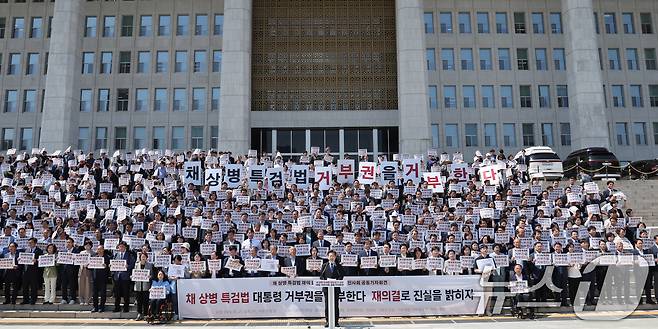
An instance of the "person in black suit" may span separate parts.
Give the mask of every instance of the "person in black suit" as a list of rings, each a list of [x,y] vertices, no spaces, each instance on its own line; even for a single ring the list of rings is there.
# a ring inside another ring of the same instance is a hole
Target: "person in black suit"
[[[357,266],[343,266],[344,271],[344,276],[358,276],[358,260],[357,262]],[[352,255],[356,255],[356,254],[352,249],[353,246],[351,242],[346,242],[345,245],[344,250],[344,254]],[[341,259],[341,263],[342,265],[342,261]]]
[[[528,308],[524,307],[520,308],[517,306],[519,302],[526,302],[530,301],[530,293],[517,293],[513,299],[513,303],[512,308],[513,314],[516,314],[518,318],[524,319],[527,317],[534,318],[534,312],[532,308]],[[526,281],[530,285],[529,279],[529,275],[523,272],[523,266],[520,264],[515,264],[512,272],[509,279],[510,282],[517,281]]]
[[[34,263],[31,265],[23,265],[23,301],[21,304],[28,304],[34,305],[36,302],[38,290],[41,284],[42,270],[38,267],[37,260],[43,253],[41,249],[37,247],[37,238],[30,238],[28,241],[28,246],[23,252],[34,254]]]
[[[236,278],[242,276],[242,270],[232,270],[227,268],[226,266],[231,259],[237,259],[240,263],[244,265],[244,263],[241,258],[237,254],[238,249],[237,245],[229,245],[228,247],[229,251],[229,255],[224,258],[222,269],[224,278]]]
[[[77,298],[79,266],[68,264],[62,264],[57,278],[61,278],[62,304],[74,304]],[[75,254],[79,253],[80,249],[74,246],[74,240],[71,238],[67,238],[64,250],[60,250],[60,252],[67,252]]]
[[[601,200],[604,201],[610,201],[610,197],[616,193],[617,191],[614,187],[614,181],[608,181],[606,184],[606,188],[605,190],[601,192]]]
[[[292,247],[289,247],[289,257],[285,258],[284,261],[284,266],[287,267],[295,266],[296,268],[296,276],[298,277],[302,276],[305,272],[306,268],[305,267],[305,261],[304,257],[296,255],[296,249],[294,246],[290,246]]]
[[[18,252],[17,250],[18,246],[15,242],[11,242],[6,252],[4,253],[2,258],[14,258],[14,267],[11,269],[6,269],[4,273],[4,288],[5,300],[3,304],[16,304],[17,295],[21,285],[22,271],[22,265],[18,265]]]
[[[341,265],[336,262],[337,254],[333,249],[328,252],[328,262],[323,265],[321,270],[320,279],[325,280],[329,279],[342,280],[344,276],[344,271]],[[340,293],[340,288],[336,287],[337,288],[333,288],[335,293],[334,295],[335,321],[334,325],[339,326],[338,322],[339,316],[339,306],[338,297]],[[328,327],[329,323],[328,302],[328,288],[324,287],[323,290],[325,306],[325,318],[326,320],[325,327]]]
[[[130,298],[130,289],[131,279],[130,277],[134,266],[135,260],[128,248],[127,242],[123,241],[119,245],[119,249],[116,253],[114,259],[117,260],[126,260],[126,271],[121,271],[113,272],[112,274],[114,285],[114,294],[115,306],[113,312],[120,312],[121,299],[123,298],[124,303],[123,308],[123,312],[129,312]]]
[[[91,312],[105,312],[106,295],[108,278],[110,273],[109,266],[111,257],[105,250],[103,245],[101,244],[97,247],[97,251],[94,257],[103,257],[105,267],[101,269],[92,269],[92,290],[93,308]]]
[[[320,230],[317,234],[317,240],[312,243],[312,247],[318,247],[316,248],[325,247],[329,248],[331,244],[330,243],[329,241],[325,240],[324,239],[324,234],[325,234],[324,230]]]
[[[535,242],[533,252],[529,255],[529,259],[528,261],[530,277],[533,285],[539,283],[542,279],[546,270],[546,265],[535,265],[535,254],[542,252],[542,242]],[[545,302],[549,291],[548,287],[545,285],[543,285],[537,289],[537,301],[541,302]]]
[[[284,265],[284,258],[280,256],[278,256],[278,246],[274,245],[270,245],[270,254],[267,255],[263,258],[270,260],[275,260],[277,261],[279,266],[279,270],[276,272],[265,272],[263,275],[271,277],[282,276],[284,275],[280,272],[280,268]]]
[[[633,271],[635,276],[636,288],[636,293],[640,296],[639,303],[643,304],[641,297],[641,287],[643,288],[645,296],[645,300],[647,304],[656,304],[651,298],[651,293],[652,281],[651,275],[652,267],[648,267],[648,272],[646,278],[643,278],[642,271]],[[644,255],[650,255],[653,257],[649,249],[644,249],[644,244],[642,239],[637,239],[635,242],[635,249],[631,252],[638,257],[644,257]],[[643,279],[645,281],[643,286],[641,283]]]
[[[654,297],[653,302],[658,302],[658,263],[654,266],[650,267],[649,280],[652,280],[654,292]],[[654,236],[654,242],[648,250],[652,253],[655,260],[658,260],[658,234]]]
[[[367,257],[378,256],[378,255],[377,251],[371,250],[371,241],[367,239],[364,243],[364,250],[360,253],[358,258],[360,264],[363,257]],[[376,268],[372,269],[368,268],[362,269],[364,268],[360,269],[360,275],[365,276],[373,276],[378,274],[378,269]]]
[[[396,267],[381,267],[380,270],[380,275],[383,276],[393,276],[397,275],[397,271],[398,272]],[[382,254],[387,256],[391,255],[391,247],[390,243],[386,242],[383,245],[383,249]]]

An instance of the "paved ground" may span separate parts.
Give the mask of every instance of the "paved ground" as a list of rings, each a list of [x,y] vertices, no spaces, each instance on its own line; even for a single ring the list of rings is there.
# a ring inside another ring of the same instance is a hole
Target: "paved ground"
[[[527,328],[529,324],[535,329],[562,329],[585,328],[610,329],[623,329],[654,328],[658,326],[658,311],[637,311],[632,315],[624,320],[616,321],[582,321],[572,314],[553,314],[549,316],[540,317],[534,320],[521,320],[508,316],[477,317],[467,316],[431,318],[375,318],[371,319],[363,318],[350,318],[342,322],[344,328],[364,329],[371,328],[396,329],[426,329],[448,329],[457,326],[466,326],[470,329]],[[28,326],[33,327],[46,327],[50,329],[69,329],[73,327],[91,327],[101,329],[113,329],[117,326],[128,327],[149,327],[143,322],[138,322],[130,320],[86,319],[39,319],[1,318],[0,323],[0,328],[15,328],[24,329]],[[203,327],[219,329],[245,327],[257,329],[284,327],[294,329],[323,328],[323,320],[305,320],[241,320],[201,321],[191,320],[173,323],[166,325],[181,328],[194,328]]]

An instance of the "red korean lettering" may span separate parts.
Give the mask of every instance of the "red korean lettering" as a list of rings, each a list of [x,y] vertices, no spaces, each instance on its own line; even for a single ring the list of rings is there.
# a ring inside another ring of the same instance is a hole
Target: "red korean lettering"
[[[186,296],[186,304],[195,304],[196,302],[195,293],[187,293]]]
[[[418,177],[419,175],[419,168],[418,163],[411,163],[409,164],[405,164],[405,176],[410,176],[411,173],[414,173],[413,176]]]
[[[353,170],[352,165],[348,164],[341,164],[340,167],[338,175],[343,177],[346,179],[353,175]]]
[[[374,179],[374,166],[373,166],[367,165],[369,166],[362,166],[360,169],[361,174],[363,179]]]

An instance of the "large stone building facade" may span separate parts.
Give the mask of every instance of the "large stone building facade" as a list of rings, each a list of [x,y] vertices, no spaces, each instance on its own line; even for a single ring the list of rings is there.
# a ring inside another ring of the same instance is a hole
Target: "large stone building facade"
[[[562,156],[584,146],[608,146],[623,161],[656,157],[658,153],[658,70],[656,61],[658,2],[651,0],[197,0],[56,0],[0,0],[0,149],[44,147],[51,151],[71,146],[88,151],[108,150],[214,148],[244,153],[248,148],[294,156],[314,146],[331,148],[333,154],[356,154],[359,149],[368,149],[371,155],[400,153],[419,154],[431,148],[441,151],[470,153],[493,148],[514,151],[527,146],[549,145]]]

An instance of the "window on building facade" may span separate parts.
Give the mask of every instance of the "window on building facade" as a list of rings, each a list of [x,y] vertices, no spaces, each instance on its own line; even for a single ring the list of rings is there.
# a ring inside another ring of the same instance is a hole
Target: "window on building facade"
[[[503,138],[504,146],[507,147],[516,147],[516,125],[513,123],[504,123],[503,126]]]
[[[474,147],[478,146],[478,137],[477,124],[473,123],[469,123],[465,124],[465,129],[464,133],[465,137],[465,146],[468,147]]]
[[[534,124],[532,123],[523,123],[522,126],[523,142],[523,146],[535,146],[534,133]]]
[[[561,145],[564,146],[570,146],[571,144],[571,134],[570,123],[560,123],[560,131]]]

